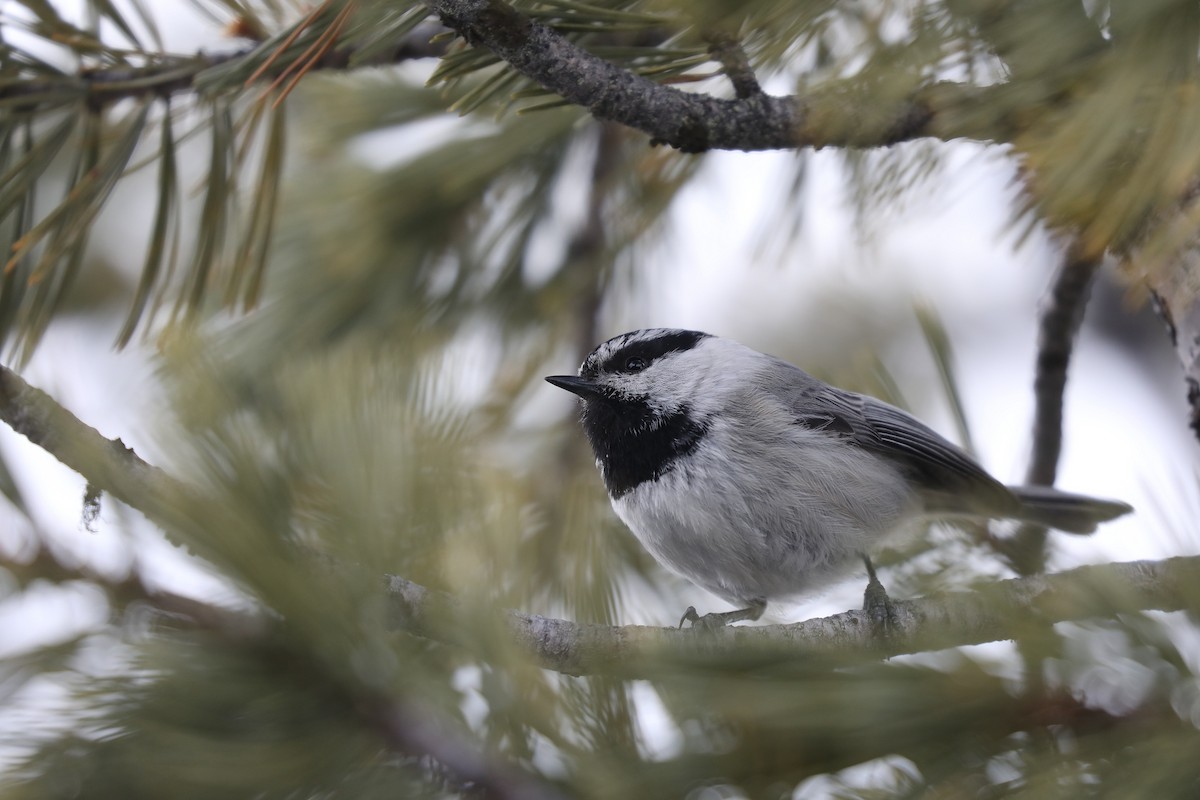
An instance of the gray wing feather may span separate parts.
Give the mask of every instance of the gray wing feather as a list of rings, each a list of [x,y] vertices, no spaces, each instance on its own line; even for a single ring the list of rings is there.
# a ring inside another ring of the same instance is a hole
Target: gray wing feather
[[[933,508],[950,511],[973,511],[982,507],[992,513],[1010,511],[1019,505],[1017,498],[961,449],[903,410],[868,396],[842,390],[819,381],[786,362],[777,361],[802,377],[791,376],[783,384],[791,384],[787,400],[798,424],[836,436],[896,463],[923,491]]]

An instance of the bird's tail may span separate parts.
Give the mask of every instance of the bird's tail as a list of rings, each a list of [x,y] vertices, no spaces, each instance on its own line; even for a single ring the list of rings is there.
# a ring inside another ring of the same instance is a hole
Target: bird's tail
[[[1009,486],[1009,490],[1020,500],[1020,509],[1014,516],[1018,519],[1075,534],[1087,534],[1093,532],[1099,524],[1132,512],[1133,507],[1124,502],[1064,492],[1049,487],[1035,486]]]

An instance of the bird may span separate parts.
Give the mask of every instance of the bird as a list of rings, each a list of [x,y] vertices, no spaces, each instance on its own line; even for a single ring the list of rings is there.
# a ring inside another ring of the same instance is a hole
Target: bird
[[[1082,535],[1133,509],[1126,503],[1035,486],[1005,486],[960,448],[902,409],[875,398],[831,386],[786,361],[726,338],[698,331],[650,327],[618,335],[595,347],[574,375],[551,375],[544,380],[579,397],[581,423],[616,515],[660,564],[734,605],[736,610],[700,615],[690,606],[680,622],[708,628],[761,617],[769,602],[800,597],[843,577],[858,559],[864,560],[872,581],[878,583],[868,555],[873,546],[918,518],[961,517],[1019,520]]]

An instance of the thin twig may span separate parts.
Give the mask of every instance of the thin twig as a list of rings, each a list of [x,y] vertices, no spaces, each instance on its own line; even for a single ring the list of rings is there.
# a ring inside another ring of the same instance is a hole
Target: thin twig
[[[1073,245],[1066,252],[1041,318],[1034,384],[1035,410],[1032,438],[1032,453],[1025,480],[1032,485],[1050,486],[1054,484],[1061,452],[1064,398],[1069,366],[1075,339],[1083,318],[1093,279],[1100,263],[1096,257],[1081,255]],[[997,545],[1018,574],[1027,575],[1044,571],[1046,559],[1046,529],[1042,526],[1026,524],[1021,526],[1014,536]]]
[[[707,36],[710,54],[722,67],[724,73],[729,79],[734,89],[736,97],[743,99],[763,93],[746,53],[736,38],[730,34],[720,33]]]
[[[1100,262],[1092,256],[1079,256],[1072,247],[1066,255],[1051,292],[1049,303],[1042,313],[1034,384],[1035,414],[1033,429],[1033,450],[1026,476],[1027,483],[1037,485],[1053,485],[1061,452],[1064,397],[1070,361],[1076,336],[1082,322],[1092,283]]]
[[[166,96],[194,90],[198,77],[208,70],[249,56],[258,49],[257,45],[224,53],[200,53],[190,56],[165,56],[146,66],[124,66],[88,70],[85,74],[40,77],[0,86],[0,102],[24,98],[24,102],[6,105],[13,113],[35,111],[52,101],[55,106],[82,99],[95,106],[103,106],[123,99],[150,96]],[[439,57],[445,52],[447,41],[433,39],[445,28],[431,23],[418,26],[394,47],[371,60],[370,64],[398,63],[415,59]],[[343,48],[332,53],[322,52],[307,69],[345,69],[354,54],[352,50]],[[269,76],[273,81],[277,74],[271,70],[282,48],[259,67],[247,84]]]

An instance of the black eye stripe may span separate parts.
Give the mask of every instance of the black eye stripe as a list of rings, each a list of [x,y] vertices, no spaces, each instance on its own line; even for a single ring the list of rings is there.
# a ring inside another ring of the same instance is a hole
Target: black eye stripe
[[[585,362],[583,374],[594,376],[600,372],[617,373],[626,373],[645,369],[657,359],[669,353],[690,350],[710,335],[701,332],[681,330],[664,330],[662,333],[648,338],[637,338],[607,355],[598,365],[594,357],[609,344],[622,339],[634,338],[639,332],[618,337],[602,346]],[[643,366],[637,369],[632,369],[627,365],[638,359],[642,360]]]
[[[644,369],[651,364],[654,360],[671,351],[658,351],[649,345],[653,342],[638,342],[619,351],[605,361],[601,369],[606,372],[633,372],[639,370],[629,366],[631,362],[641,362],[643,366],[639,368]]]

